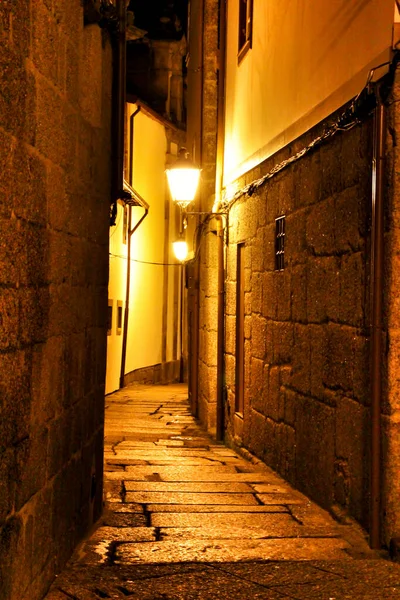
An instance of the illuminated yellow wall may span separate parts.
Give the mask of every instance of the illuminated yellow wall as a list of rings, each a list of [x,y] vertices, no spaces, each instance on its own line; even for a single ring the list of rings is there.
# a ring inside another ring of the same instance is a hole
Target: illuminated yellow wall
[[[122,346],[122,331],[117,330],[117,305],[118,301],[122,302],[123,313],[125,308],[126,272],[127,262],[125,257],[127,253],[127,244],[123,244],[123,215],[124,211],[123,207],[119,204],[117,213],[116,226],[110,228],[110,236],[109,247],[110,257],[109,280],[109,305],[112,301],[113,309],[111,333],[107,336],[107,359],[106,382],[106,393],[109,393],[119,388]]]
[[[166,193],[165,163],[167,146],[164,126],[141,112],[135,117],[134,124],[133,170],[133,187],[145,200],[150,206],[149,214],[132,237],[131,248],[132,263],[131,268],[131,295],[127,350],[126,373],[139,368],[156,364],[161,362],[163,291],[163,266],[135,262],[135,258],[142,261],[164,263],[164,224]],[[137,222],[143,213],[143,209],[138,207],[133,209],[132,225]],[[130,113],[137,108],[133,105],[128,105]]]
[[[133,152],[130,156],[130,118],[137,108],[137,104],[127,104],[128,133],[125,160],[125,178],[129,181],[131,164],[132,168],[132,186],[149,206],[148,214],[131,238],[131,279],[125,373],[176,360],[178,355],[175,348],[175,357],[173,350],[179,335],[175,319],[177,313],[176,304],[179,300],[178,275],[178,266],[164,267],[165,261],[176,263],[169,250],[176,228],[175,207],[171,206],[165,174],[168,147],[165,125],[143,109],[133,118]],[[110,231],[110,265],[109,298],[114,300],[114,317],[112,333],[108,337],[106,394],[119,388],[123,334],[116,331],[117,300],[122,301],[125,310],[127,255],[127,245],[123,243],[123,208],[118,206],[117,226]],[[144,213],[144,209],[139,206],[132,208],[132,229]],[[169,202],[170,219],[167,219],[166,206]]]
[[[168,150],[172,152],[177,144],[168,145],[166,128],[163,121],[144,107],[135,115],[131,131],[131,117],[138,108],[136,104],[127,104],[127,131],[125,157],[125,178],[149,206],[149,212],[131,238],[131,277],[125,375],[137,370],[175,361],[180,356],[179,341],[179,265],[172,255],[171,244],[177,229],[176,209],[169,196],[165,171]],[[123,331],[116,328],[118,301],[122,302],[124,315],[125,308],[127,261],[128,245],[123,243],[123,207],[119,205],[116,224],[110,231],[110,261],[109,298],[114,304],[112,333],[108,336],[106,394],[120,388],[120,378]],[[132,229],[146,211],[140,206],[133,206],[132,211]],[[172,262],[175,266],[163,266]]]
[[[253,45],[239,65],[237,61],[238,37],[238,0],[228,0],[226,106],[224,185],[228,184],[319,122],[357,94],[364,84],[370,68],[388,59],[391,42],[393,18],[393,4],[391,0],[301,0],[289,3],[276,0],[254,0]]]

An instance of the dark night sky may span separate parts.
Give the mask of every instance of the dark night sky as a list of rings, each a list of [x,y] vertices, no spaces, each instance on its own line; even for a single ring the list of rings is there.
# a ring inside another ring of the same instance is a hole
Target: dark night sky
[[[186,30],[187,10],[187,6],[188,0],[130,0],[129,9],[133,11],[135,15],[134,25],[149,32],[148,37],[155,39],[164,39],[166,38],[179,39]]]

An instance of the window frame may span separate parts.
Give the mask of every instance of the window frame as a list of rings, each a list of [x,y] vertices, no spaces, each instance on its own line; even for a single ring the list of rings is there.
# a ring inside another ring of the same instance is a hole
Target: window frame
[[[239,8],[238,43],[238,65],[242,60],[252,46],[253,20],[253,0],[239,0]]]
[[[113,311],[114,305],[113,307],[114,302],[112,299],[108,299],[107,320],[107,334],[108,336],[112,335],[113,329],[114,309]]]
[[[286,217],[287,216],[283,215],[275,219],[275,271],[278,272],[285,270],[285,249],[286,227]]]

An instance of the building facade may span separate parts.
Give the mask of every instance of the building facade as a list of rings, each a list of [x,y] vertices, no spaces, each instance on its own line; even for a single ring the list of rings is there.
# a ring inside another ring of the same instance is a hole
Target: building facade
[[[131,206],[119,202],[116,223],[110,230],[109,323],[107,343],[107,364],[106,393],[110,393],[131,382],[154,383],[166,383],[180,380],[182,352],[187,352],[182,343],[185,338],[183,334],[183,267],[173,256],[172,244],[179,236],[179,212],[170,199],[165,174],[166,165],[177,157],[178,149],[183,143],[185,133],[142,102],[127,103],[126,117],[125,184],[132,194],[135,203]]]
[[[371,545],[388,544],[399,535],[400,515],[396,500],[400,483],[398,474],[397,339],[397,223],[396,144],[398,91],[396,41],[398,13],[394,3],[375,0],[367,4],[339,2],[323,8],[319,2],[300,2],[291,8],[272,2],[228,0],[220,3],[191,1],[191,14],[201,14],[200,27],[190,31],[189,83],[196,92],[188,107],[188,138],[197,150],[206,178],[200,202],[202,210],[224,213],[225,247],[223,262],[224,286],[218,285],[220,265],[216,236],[203,235],[197,272],[193,272],[192,328],[197,331],[190,381],[193,408],[207,428],[237,447],[244,447],[271,466],[302,491],[341,518],[355,517],[371,535]]]

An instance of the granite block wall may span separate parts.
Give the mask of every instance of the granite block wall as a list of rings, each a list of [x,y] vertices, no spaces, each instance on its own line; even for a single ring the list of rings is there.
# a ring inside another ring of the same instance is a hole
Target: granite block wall
[[[369,452],[369,293],[371,166],[372,139],[369,120],[349,131],[340,133],[269,180],[251,196],[245,196],[232,205],[229,216],[229,244],[227,252],[226,311],[226,375],[227,397],[226,415],[227,437],[232,443],[243,445],[322,506],[355,517],[363,526],[368,526]],[[245,362],[244,411],[241,428],[235,415],[237,248],[238,243],[244,243],[244,330]],[[239,184],[239,188],[306,145],[319,132],[317,128],[258,167],[257,174],[249,172]],[[285,270],[275,271],[275,219],[285,215]]]
[[[83,26],[83,10],[80,0],[4,0],[0,4],[0,600],[39,600],[78,542],[101,512],[103,427],[108,267],[108,238],[110,177],[111,47],[106,35],[96,26]]]
[[[211,222],[210,227],[205,226],[199,239],[199,274],[198,278],[199,314],[198,380],[197,415],[212,434],[216,432],[217,368],[217,306],[218,302],[217,289],[217,238],[211,231],[216,228]],[[218,20],[219,12],[217,0],[204,0],[204,15],[202,51],[203,62],[202,79],[202,113],[201,164],[202,168],[201,181],[201,199],[198,210],[211,212],[215,198],[217,146],[217,106],[218,84],[218,67],[217,60],[219,27]]]
[[[400,439],[399,430],[400,414],[399,393],[400,371],[400,337],[399,333],[400,323],[400,307],[399,303],[400,293],[399,263],[400,253],[400,223],[399,202],[400,198],[399,175],[400,170],[398,140],[400,110],[399,106],[400,92],[399,74],[397,66],[386,115],[386,123],[387,127],[385,161],[386,170],[384,203],[385,209],[385,234],[384,247],[385,251],[384,292],[384,335],[385,366],[383,384],[382,449],[383,460],[382,483],[383,538],[387,545],[394,538],[400,538],[400,509],[399,505],[400,485]]]

